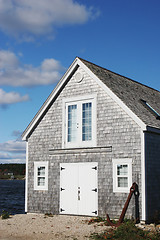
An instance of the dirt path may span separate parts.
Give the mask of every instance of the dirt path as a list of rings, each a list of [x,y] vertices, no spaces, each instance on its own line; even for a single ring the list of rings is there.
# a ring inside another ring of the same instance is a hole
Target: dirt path
[[[42,214],[18,214],[20,215],[15,215],[8,219],[4,220],[0,219],[0,240],[21,240],[19,239],[28,240],[51,240],[49,239],[62,240],[66,239],[73,240],[82,240],[89,239],[90,234],[94,232],[102,232],[110,227],[102,226],[102,223],[96,223],[89,225],[88,224],[89,217],[66,216],[64,215],[55,215],[52,217],[47,217]]]

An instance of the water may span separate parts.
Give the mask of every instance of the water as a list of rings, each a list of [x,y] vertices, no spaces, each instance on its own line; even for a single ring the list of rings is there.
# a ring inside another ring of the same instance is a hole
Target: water
[[[3,210],[4,210],[10,213],[8,214],[21,214],[25,213],[25,181],[23,180],[0,180],[0,214],[1,214]]]

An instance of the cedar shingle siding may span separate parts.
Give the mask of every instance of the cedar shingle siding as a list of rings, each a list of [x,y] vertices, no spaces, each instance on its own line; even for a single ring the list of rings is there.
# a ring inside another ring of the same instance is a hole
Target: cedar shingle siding
[[[145,145],[143,146],[142,137],[143,131],[139,125],[127,113],[118,103],[113,100],[101,86],[83,69],[83,65],[78,68],[84,76],[83,80],[78,83],[74,77],[77,70],[77,64],[70,75],[67,79],[56,95],[54,95],[54,90],[23,134],[23,138],[28,141],[28,181],[27,212],[41,212],[45,213],[50,212],[54,214],[59,214],[60,178],[60,163],[98,162],[98,215],[103,216],[107,213],[113,218],[119,218],[123,207],[129,193],[113,193],[113,178],[112,159],[128,158],[132,158],[132,181],[138,184],[140,193],[139,202],[140,217],[143,221],[154,217],[155,212],[160,210],[158,184],[160,181],[160,135],[157,133],[145,132]],[[63,99],[76,96],[90,95],[97,94],[97,147],[85,149],[81,148],[71,151],[67,149],[62,149],[62,133],[63,111]],[[153,113],[146,108],[140,101],[140,98],[150,103],[157,112],[160,111],[160,93],[153,89],[102,68],[82,59],[78,59],[82,63],[104,83],[131,110],[135,115],[139,117],[144,124],[148,127],[160,129],[160,120],[157,120]],[[40,191],[34,190],[34,161],[48,161],[48,191]],[[143,205],[142,196],[144,193],[142,188],[142,160],[143,156],[142,149],[144,147],[145,151],[146,171],[146,219],[143,219],[142,212]],[[127,217],[135,217],[135,206],[133,197],[126,214]],[[47,103],[52,97],[53,99],[47,107]],[[40,118],[36,120],[39,115],[43,110],[43,113]]]

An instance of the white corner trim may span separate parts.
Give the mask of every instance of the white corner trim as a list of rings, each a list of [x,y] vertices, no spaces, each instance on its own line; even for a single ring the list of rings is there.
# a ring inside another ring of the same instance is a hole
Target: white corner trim
[[[25,184],[25,211],[27,214],[28,208],[28,143],[26,140],[26,169]]]
[[[141,189],[142,193],[142,220],[145,221],[146,221],[146,180],[145,171],[146,173],[145,164],[145,132],[141,131],[141,185],[142,191]]]
[[[77,61],[78,65],[82,67],[88,74],[92,78],[97,82],[99,86],[101,86],[112,99],[127,113],[140,127],[142,130],[146,130],[146,124],[144,124],[144,122],[134,113],[125,105],[127,104],[124,104],[122,100],[118,97],[97,77],[83,62],[79,59],[77,59]]]

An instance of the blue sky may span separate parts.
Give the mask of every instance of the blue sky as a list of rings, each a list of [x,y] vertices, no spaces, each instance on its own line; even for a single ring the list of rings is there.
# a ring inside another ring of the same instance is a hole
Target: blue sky
[[[0,163],[21,163],[25,162],[25,143],[21,141],[20,135],[32,119],[76,56],[78,56],[125,76],[129,77],[133,79],[156,89],[160,91],[160,0],[136,0],[132,1],[124,0],[40,0],[0,0]]]

